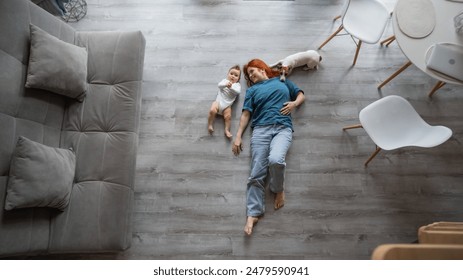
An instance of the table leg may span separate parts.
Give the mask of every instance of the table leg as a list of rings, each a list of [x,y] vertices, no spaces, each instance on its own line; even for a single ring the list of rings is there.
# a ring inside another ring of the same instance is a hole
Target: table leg
[[[381,47],[383,44],[387,44],[386,45],[387,48],[395,39],[395,35],[393,35],[380,42]]]
[[[358,41],[356,52],[354,58],[353,65],[357,64],[356,63],[357,58],[359,53],[360,47],[361,49],[362,42],[360,39],[359,42]]]
[[[398,75],[412,64],[411,61],[408,61],[400,68],[388,78],[378,86],[378,89],[382,88],[383,86],[393,79]]]
[[[432,98],[432,95],[438,90],[446,84],[445,82],[440,81],[439,80],[436,84],[431,90],[428,95],[429,98]]]

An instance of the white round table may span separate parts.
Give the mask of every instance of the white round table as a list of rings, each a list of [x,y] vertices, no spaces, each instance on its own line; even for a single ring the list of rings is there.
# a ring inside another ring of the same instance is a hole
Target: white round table
[[[393,31],[397,42],[402,51],[409,61],[381,84],[378,88],[380,88],[412,64],[416,66],[425,73],[439,81],[438,85],[436,85],[434,91],[441,87],[446,83],[463,85],[463,83],[457,80],[438,73],[426,67],[426,55],[429,48],[436,43],[450,43],[463,45],[463,34],[456,33],[454,26],[453,18],[463,10],[463,3],[445,0],[430,0],[434,6],[435,18],[435,25],[433,30],[430,34],[423,38],[412,38],[403,33],[399,25],[396,15],[396,9],[400,1],[406,0],[398,0],[392,16]],[[429,94],[431,96],[433,92]]]

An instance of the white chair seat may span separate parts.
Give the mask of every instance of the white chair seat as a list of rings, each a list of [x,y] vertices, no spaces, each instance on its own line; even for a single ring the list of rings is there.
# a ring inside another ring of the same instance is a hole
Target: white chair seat
[[[408,146],[414,146],[428,148],[437,146],[443,143],[449,139],[452,135],[452,131],[448,128],[444,126],[431,126],[427,129],[428,133],[423,135],[418,139],[417,139],[413,142],[409,143]]]
[[[363,41],[364,42],[370,44],[378,43],[384,31],[390,15],[385,5],[379,0],[346,0],[342,9],[342,14],[334,19],[342,17],[342,23],[335,32],[328,37],[318,48],[319,50],[340,32],[344,30],[354,38],[358,40],[356,43],[357,47],[353,62],[355,66],[359,52]],[[385,41],[390,41],[390,38]]]
[[[425,122],[408,101],[399,96],[392,95],[383,98],[372,103],[361,110],[359,114],[360,124],[344,127],[343,130],[358,128],[364,128],[367,133],[376,145],[376,149],[364,164],[365,166],[382,150],[394,150],[402,147],[413,146],[428,148],[434,147],[443,143],[449,139],[452,135],[452,131],[448,128],[444,126],[432,126]]]
[[[382,2],[375,0],[351,0],[347,8],[342,20],[344,28],[348,33],[366,43],[373,44],[377,43],[380,39],[383,33],[390,15],[390,13],[387,8]]]
[[[387,150],[391,150],[408,146],[413,146],[429,148],[434,147],[443,143],[451,137],[452,131],[448,128],[444,126],[432,126],[425,122],[407,100],[399,96],[392,95],[383,98],[373,103],[362,109],[359,115],[360,122],[362,126],[376,145],[382,149]]]

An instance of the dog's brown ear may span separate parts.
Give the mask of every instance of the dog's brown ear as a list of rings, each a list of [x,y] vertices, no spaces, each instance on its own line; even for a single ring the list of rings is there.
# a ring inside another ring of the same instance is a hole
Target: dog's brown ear
[[[278,63],[270,67],[272,70],[280,70],[281,68],[281,64],[282,66],[281,62]]]

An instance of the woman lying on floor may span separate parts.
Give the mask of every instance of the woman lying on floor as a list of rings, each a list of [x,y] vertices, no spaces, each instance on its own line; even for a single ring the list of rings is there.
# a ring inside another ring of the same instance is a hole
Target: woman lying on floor
[[[305,101],[304,92],[289,80],[283,82],[279,80],[279,72],[271,70],[267,64],[259,59],[254,59],[245,65],[243,71],[249,87],[246,92],[244,103],[239,126],[232,148],[233,153],[238,156],[242,149],[242,135],[250,121],[252,131],[251,144],[251,170],[247,185],[247,218],[244,230],[247,235],[251,235],[254,226],[265,211],[265,179],[269,174],[269,188],[275,195],[274,208],[278,209],[284,206],[285,196],[284,192],[285,158],[292,142],[292,136],[293,130],[291,112]]]

